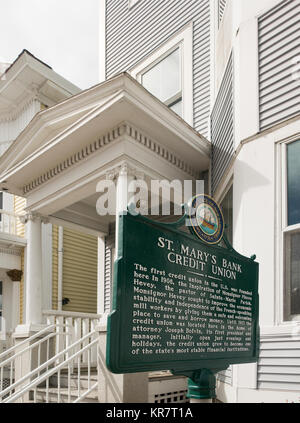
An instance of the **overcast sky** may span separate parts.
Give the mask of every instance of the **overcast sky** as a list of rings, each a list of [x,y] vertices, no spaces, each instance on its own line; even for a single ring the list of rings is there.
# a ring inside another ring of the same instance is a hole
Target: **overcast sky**
[[[98,83],[99,67],[98,43],[99,37],[99,4],[99,0],[0,0],[0,62],[4,59],[9,62],[14,61],[21,51],[25,48],[38,58],[48,64],[59,74],[81,88],[87,88]]]

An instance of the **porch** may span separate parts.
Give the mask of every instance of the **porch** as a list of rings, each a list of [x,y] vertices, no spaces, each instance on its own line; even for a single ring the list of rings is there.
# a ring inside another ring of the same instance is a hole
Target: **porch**
[[[186,180],[208,179],[210,144],[177,115],[149,93],[127,74],[122,74],[37,114],[37,115],[0,160],[0,187],[27,199],[27,207],[24,219],[26,227],[26,245],[24,305],[24,322],[17,326],[13,335],[15,344],[6,356],[0,355],[3,386],[4,371],[10,384],[0,394],[4,402],[37,400],[41,398],[47,401],[57,395],[57,401],[66,400],[63,384],[67,385],[67,402],[85,400],[97,388],[97,401],[129,402],[133,398],[138,399],[143,391],[143,402],[148,396],[148,387],[154,400],[152,385],[158,388],[160,380],[168,380],[168,392],[181,393],[168,397],[183,399],[184,381],[165,374],[150,377],[146,374],[124,375],[112,375],[105,367],[106,318],[112,307],[112,266],[118,241],[118,215],[126,210],[130,194],[128,189],[131,182],[141,180],[149,187],[152,180],[165,181],[178,181],[183,185]],[[45,311],[45,301],[49,304],[50,280],[45,279],[42,242],[42,228],[50,224],[91,235],[97,238],[97,311],[93,314],[56,310]],[[114,213],[102,215],[97,212],[98,199],[104,194],[99,188],[100,182],[109,180],[115,185],[114,202]],[[75,400],[71,389],[75,373],[77,377]],[[178,206],[183,200],[174,194],[170,201]],[[81,386],[83,368],[87,379],[83,393]],[[160,206],[169,199],[162,193],[159,197]],[[93,385],[91,375],[96,368],[97,380]],[[43,395],[38,389],[45,389]]]

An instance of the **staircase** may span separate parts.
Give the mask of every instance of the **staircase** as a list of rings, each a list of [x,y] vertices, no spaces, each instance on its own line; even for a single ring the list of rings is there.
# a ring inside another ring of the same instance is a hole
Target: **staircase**
[[[56,403],[98,402],[98,383],[97,366],[98,334],[95,328],[100,316],[83,314],[51,311],[47,319],[49,325],[29,338],[0,354],[0,402],[5,403],[21,402],[25,403],[29,402]]]
[[[83,403],[98,403],[98,397],[97,384],[98,378],[97,369],[91,369],[91,373],[89,376],[87,369],[81,369],[80,378],[77,371],[73,372],[70,376],[70,384],[69,384],[67,371],[62,371],[59,382],[57,375],[50,377],[48,392],[45,382],[43,387],[37,387],[35,392],[34,390],[30,392],[29,399],[31,402],[44,403],[74,403],[80,396],[82,392],[86,392],[90,386],[97,385],[95,389],[85,396],[80,402]]]

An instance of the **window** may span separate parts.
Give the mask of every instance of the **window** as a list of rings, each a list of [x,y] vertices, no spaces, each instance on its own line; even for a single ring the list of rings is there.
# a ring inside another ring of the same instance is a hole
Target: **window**
[[[187,25],[164,44],[146,58],[129,70],[130,74],[135,78],[152,94],[158,98],[179,115],[188,123],[193,127],[193,47],[192,43],[193,37],[193,27],[191,23]]]
[[[300,139],[283,145],[284,151],[283,155],[285,163],[284,196],[283,241],[285,260],[284,272],[285,292],[285,306],[286,304],[285,317],[287,320],[300,319],[300,183]]]
[[[158,98],[178,114],[182,116],[182,94],[180,49],[176,48],[173,52],[159,62],[141,75],[141,83],[147,90]]]

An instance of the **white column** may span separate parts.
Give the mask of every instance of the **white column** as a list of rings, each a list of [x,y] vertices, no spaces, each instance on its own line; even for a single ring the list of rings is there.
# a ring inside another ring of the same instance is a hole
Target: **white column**
[[[38,325],[42,324],[42,245],[41,222],[41,217],[33,214],[28,214],[26,224],[27,246],[26,269],[26,313],[25,315],[26,325]]]
[[[116,228],[115,249],[115,253],[117,258],[118,248],[118,243],[119,221],[120,221],[119,216],[126,212],[129,198],[130,198],[128,190],[128,187],[130,183],[134,178],[133,174],[130,174],[129,168],[126,163],[121,166],[117,179],[116,190]]]
[[[63,286],[63,227],[59,225],[58,234],[58,310],[61,311],[62,309]]]

